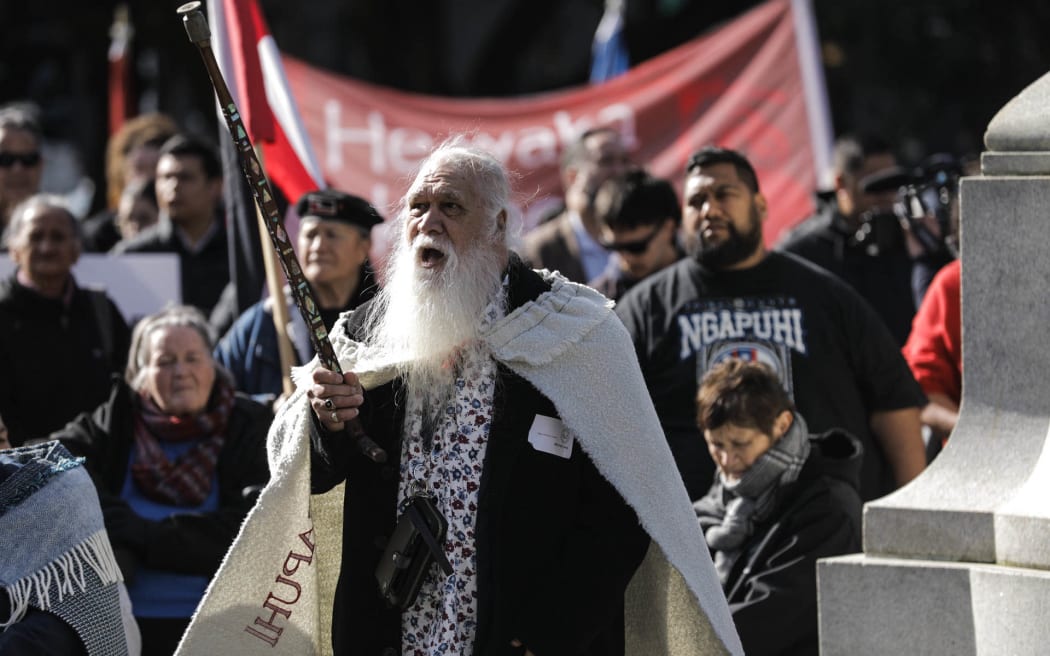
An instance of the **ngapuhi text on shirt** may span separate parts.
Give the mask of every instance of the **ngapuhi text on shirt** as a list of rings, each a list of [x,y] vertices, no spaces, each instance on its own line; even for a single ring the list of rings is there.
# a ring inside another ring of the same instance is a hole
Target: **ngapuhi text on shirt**
[[[674,326],[679,334],[679,359],[684,361],[696,356],[696,373],[698,382],[707,370],[725,360],[731,358],[764,362],[776,371],[788,392],[792,394],[791,351],[803,356],[808,354],[804,312],[793,297],[773,296],[775,297],[716,298],[700,299],[684,305],[675,316]]]

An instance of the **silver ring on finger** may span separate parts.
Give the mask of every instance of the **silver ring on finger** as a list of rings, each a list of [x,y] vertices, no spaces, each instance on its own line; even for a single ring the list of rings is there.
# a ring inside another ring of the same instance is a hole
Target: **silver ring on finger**
[[[331,410],[329,411],[334,410],[334,404],[331,398],[326,398],[324,401],[324,405],[326,409]]]
[[[331,419],[333,423],[339,423],[340,419],[338,417],[337,411],[332,411],[331,414]]]

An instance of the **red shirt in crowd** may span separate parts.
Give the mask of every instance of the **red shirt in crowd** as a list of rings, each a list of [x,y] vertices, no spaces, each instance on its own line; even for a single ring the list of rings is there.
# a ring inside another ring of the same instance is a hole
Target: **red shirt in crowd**
[[[902,352],[916,379],[927,394],[940,393],[949,397],[957,404],[961,401],[962,359],[960,282],[961,260],[957,259],[942,268],[933,279],[914,318],[911,332]]]

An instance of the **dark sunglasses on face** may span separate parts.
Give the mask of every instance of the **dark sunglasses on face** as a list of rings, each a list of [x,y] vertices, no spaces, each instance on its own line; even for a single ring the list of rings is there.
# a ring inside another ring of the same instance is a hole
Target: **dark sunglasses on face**
[[[602,242],[602,246],[608,250],[629,253],[637,255],[643,253],[648,249],[649,245],[659,232],[663,225],[661,223],[656,225],[652,231],[645,237],[633,241],[615,242]]]
[[[21,163],[23,167],[34,167],[40,163],[41,157],[39,152],[18,153],[4,152],[0,152],[0,168],[8,168],[12,166],[17,162]]]

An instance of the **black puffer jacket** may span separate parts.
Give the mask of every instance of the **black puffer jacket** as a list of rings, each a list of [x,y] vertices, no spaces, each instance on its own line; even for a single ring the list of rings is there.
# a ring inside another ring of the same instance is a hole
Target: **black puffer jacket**
[[[861,551],[861,500],[858,493],[862,450],[859,440],[840,429],[821,434],[810,436],[811,451],[796,481],[780,489],[775,510],[769,519],[756,525],[740,557],[735,563],[724,587],[736,626],[747,656],[818,654],[816,560]],[[712,487],[721,486],[718,478]]]
[[[74,280],[69,302],[45,297],[20,284],[13,275],[0,280],[0,414],[8,427],[13,447],[45,438],[82,412],[90,411],[106,399],[110,374],[123,370],[130,343],[129,329],[115,304],[104,294],[78,287]]]

